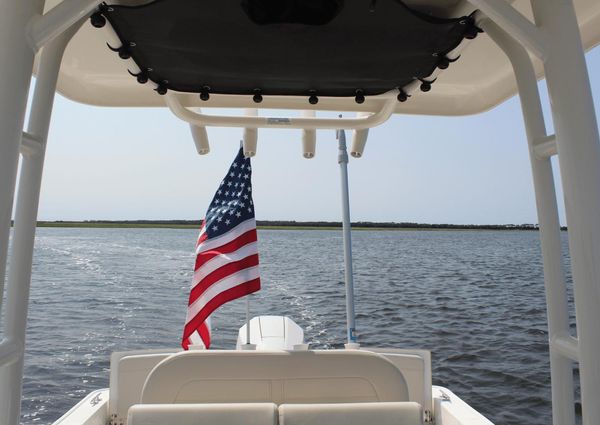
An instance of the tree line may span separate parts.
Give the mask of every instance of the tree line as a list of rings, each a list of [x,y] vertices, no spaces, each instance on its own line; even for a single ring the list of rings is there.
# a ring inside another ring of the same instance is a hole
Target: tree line
[[[363,228],[394,229],[438,229],[475,230],[539,230],[538,224],[467,224],[433,223],[395,222],[378,222],[358,221],[352,223],[352,227]],[[86,220],[78,222],[60,220],[51,222],[45,221],[40,221],[39,224],[47,224],[74,223],[106,225],[170,225],[201,226],[201,220]],[[284,220],[258,220],[256,225],[264,227],[300,227],[323,228],[341,228],[343,223],[335,221],[306,221]],[[560,230],[567,230],[566,226],[562,226]]]

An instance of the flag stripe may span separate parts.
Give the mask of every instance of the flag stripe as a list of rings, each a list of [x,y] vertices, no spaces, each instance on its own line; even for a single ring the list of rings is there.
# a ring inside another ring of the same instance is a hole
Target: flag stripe
[[[206,219],[204,219],[201,224],[200,231],[196,244],[196,247],[207,238],[205,225],[206,223]]]
[[[188,316],[186,323],[198,314],[212,298],[216,296],[220,293],[247,281],[253,280],[259,278],[259,273],[258,266],[254,266],[237,272],[232,274],[212,285],[203,292],[204,293],[188,306]]]
[[[195,267],[196,271],[215,256],[222,254],[231,253],[250,243],[256,242],[257,240],[256,230],[254,229],[245,233],[238,238],[222,246],[212,250],[205,251],[197,255]],[[194,285],[196,281],[196,275],[194,275],[193,284]]]
[[[257,291],[260,289],[260,278],[255,279],[233,287],[222,292],[217,296],[209,301],[206,305],[203,310],[198,313],[194,318],[185,325],[184,332],[184,338],[186,338],[217,308],[221,305],[231,300],[239,298]]]
[[[236,272],[258,266],[259,262],[257,253],[254,253],[238,261],[231,262],[214,271],[192,288],[189,299],[189,304],[190,306],[207,290],[213,285],[220,283],[223,280],[231,276]]]
[[[258,253],[257,241],[255,240],[244,245],[235,251],[231,252],[220,253],[216,251],[211,251],[211,258],[195,270],[192,282],[192,288],[196,286],[200,281],[216,270],[230,263],[239,261],[251,255]]]
[[[242,235],[248,231],[256,228],[256,223],[254,217],[241,223],[237,226],[226,233],[218,237],[214,238],[207,239],[199,244],[196,250],[196,254],[209,250],[217,248],[230,242]]]
[[[211,332],[210,327],[210,318],[208,318],[202,323],[201,323],[197,330],[203,341],[210,341]]]

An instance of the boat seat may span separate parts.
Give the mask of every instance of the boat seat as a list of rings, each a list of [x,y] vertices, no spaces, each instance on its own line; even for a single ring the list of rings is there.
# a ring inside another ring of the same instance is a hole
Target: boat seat
[[[130,407],[127,421],[128,425],[277,425],[277,406],[272,403],[228,403],[226,404],[156,404],[148,405],[138,404]]]
[[[343,403],[409,401],[409,395],[406,382],[402,372],[383,356],[375,353],[355,350],[293,351],[262,352],[250,351],[211,351],[185,351],[171,355],[156,366],[148,376],[142,392],[141,403],[146,404],[179,403],[247,403],[270,402],[277,404],[290,403]]]
[[[279,425],[319,425],[323,424],[334,425],[423,425],[423,415],[421,406],[414,402],[383,402],[381,403],[360,403],[326,404],[283,404],[279,406]]]
[[[125,423],[129,408],[134,404],[139,403],[144,384],[149,374],[157,364],[177,351],[175,350],[158,349],[160,350],[140,350],[125,352],[116,352],[111,355],[110,370],[109,413],[114,422],[118,424]]]
[[[432,397],[431,364],[431,357],[430,352],[426,350],[410,349],[378,348],[366,347],[364,350],[378,353],[393,363],[397,368],[401,370],[407,382],[409,390],[409,401],[413,401],[419,403],[427,412],[433,412]]]

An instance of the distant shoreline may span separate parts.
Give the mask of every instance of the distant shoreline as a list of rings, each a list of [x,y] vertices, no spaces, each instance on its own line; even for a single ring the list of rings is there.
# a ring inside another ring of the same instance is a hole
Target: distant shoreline
[[[88,220],[84,221],[38,221],[37,227],[82,228],[155,228],[178,229],[198,229],[202,222],[195,220],[121,220],[117,221],[109,220]],[[432,230],[467,230],[538,231],[538,226],[533,224],[482,225],[438,224],[417,223],[368,222],[352,222],[353,230]],[[341,222],[264,221],[257,221],[258,229],[287,230],[340,230],[342,226]],[[565,226],[560,230],[566,230]]]

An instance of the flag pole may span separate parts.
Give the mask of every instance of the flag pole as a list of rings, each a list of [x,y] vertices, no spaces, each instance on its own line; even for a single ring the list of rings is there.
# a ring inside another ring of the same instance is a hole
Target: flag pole
[[[354,295],[351,233],[348,174],[347,168],[348,160],[345,131],[341,128],[337,133],[339,153],[338,154],[338,164],[340,165],[342,202],[343,222],[344,259],[345,271],[346,303],[347,325],[347,341],[346,348],[358,348],[355,326]]]
[[[247,295],[246,298],[246,344],[249,345],[250,343],[250,295]]]

